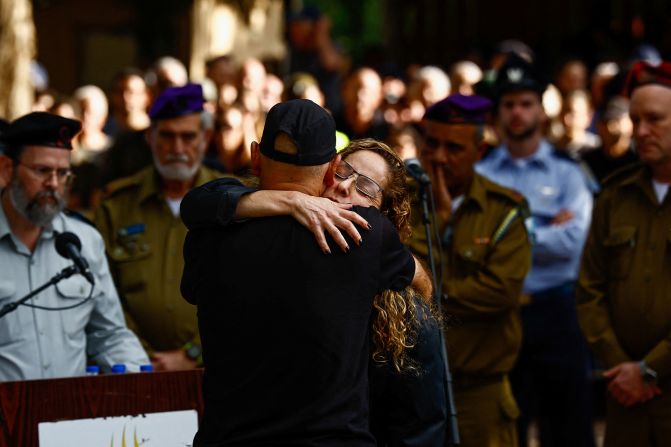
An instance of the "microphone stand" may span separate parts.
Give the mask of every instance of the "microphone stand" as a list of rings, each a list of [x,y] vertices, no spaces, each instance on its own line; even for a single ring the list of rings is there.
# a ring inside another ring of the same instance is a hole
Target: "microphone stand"
[[[0,318],[1,318],[17,309],[21,305],[42,291],[66,278],[70,277],[74,274],[79,273],[79,270],[74,264],[64,269],[53,277],[46,283],[28,294],[19,300],[5,305],[0,310]]]
[[[429,193],[430,183],[418,182],[419,186],[419,195],[422,206],[422,221],[424,225],[427,244],[428,256],[432,276],[433,290],[433,298],[439,313],[442,313],[441,294],[439,290],[436,278],[438,278],[433,255],[433,246],[430,228],[431,222],[429,208]],[[446,375],[446,394],[450,433],[450,438],[447,445],[456,446],[460,445],[460,438],[457,419],[457,412],[454,400],[454,395],[452,385],[452,377],[450,371],[448,357],[443,330],[440,330],[440,342],[443,355],[444,367]]]

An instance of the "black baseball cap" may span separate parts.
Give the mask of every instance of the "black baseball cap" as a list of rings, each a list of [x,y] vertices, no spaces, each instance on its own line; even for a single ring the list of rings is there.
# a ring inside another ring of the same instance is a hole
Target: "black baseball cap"
[[[507,58],[505,63],[498,71],[493,87],[495,97],[499,100],[503,94],[522,91],[532,91],[537,93],[542,96],[547,87],[547,83],[542,78],[535,66],[523,58],[514,53],[510,53]]]
[[[310,100],[302,99],[294,99],[277,104],[270,109],[267,116],[260,144],[260,152],[265,156],[276,161],[299,166],[317,166],[331,161],[336,155],[336,131],[335,122],[330,113]],[[275,139],[280,132],[286,134],[296,146],[298,150],[297,154],[290,154],[275,150]]]

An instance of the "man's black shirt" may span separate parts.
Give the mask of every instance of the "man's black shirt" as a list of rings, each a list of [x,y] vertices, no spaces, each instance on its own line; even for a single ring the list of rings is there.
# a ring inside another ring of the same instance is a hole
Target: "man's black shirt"
[[[240,445],[373,446],[375,442],[369,431],[367,366],[369,357],[369,324],[373,296],[385,289],[401,290],[411,283],[414,272],[414,259],[400,241],[391,223],[374,208],[355,208],[374,228],[364,233],[361,248],[349,239],[350,253],[322,254],[309,231],[289,217],[259,218],[221,228],[190,231],[184,246],[185,266],[181,292],[189,302],[197,305],[205,368],[204,394],[205,415],[194,445]]]

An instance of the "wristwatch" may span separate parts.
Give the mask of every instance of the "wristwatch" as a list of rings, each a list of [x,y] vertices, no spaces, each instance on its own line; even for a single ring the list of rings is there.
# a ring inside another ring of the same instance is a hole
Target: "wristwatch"
[[[183,349],[189,359],[200,362],[202,353],[202,349],[199,345],[189,342],[184,345]]]
[[[648,384],[656,384],[658,377],[657,372],[652,369],[646,364],[645,360],[642,360],[639,364],[643,381]]]

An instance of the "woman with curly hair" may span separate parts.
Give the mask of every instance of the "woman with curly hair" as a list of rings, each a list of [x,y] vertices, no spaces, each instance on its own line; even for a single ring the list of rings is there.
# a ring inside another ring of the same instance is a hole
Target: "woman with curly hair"
[[[410,287],[401,292],[385,291],[374,297],[371,324],[371,367],[369,371],[371,394],[371,429],[380,446],[443,446],[446,433],[446,403],[445,376],[440,340],[440,322],[433,310],[431,297],[423,297]],[[342,211],[353,206],[376,207],[392,222],[403,242],[411,237],[410,216],[410,200],[406,185],[405,168],[401,159],[385,144],[372,139],[353,140],[340,154],[342,159],[335,172],[336,182],[324,191],[321,198],[311,196],[295,191],[258,191],[248,194],[237,203],[227,204],[235,209],[235,218],[248,218],[279,215],[291,215],[315,234],[319,245],[325,253],[331,251],[324,233],[329,234],[339,247],[346,251],[349,246],[341,231],[354,236],[358,233]]]

